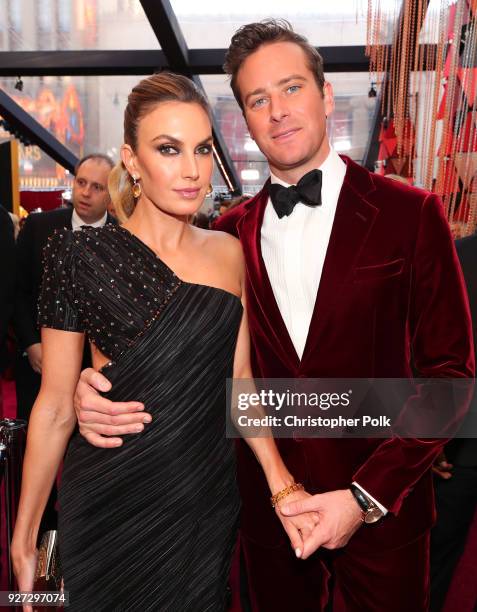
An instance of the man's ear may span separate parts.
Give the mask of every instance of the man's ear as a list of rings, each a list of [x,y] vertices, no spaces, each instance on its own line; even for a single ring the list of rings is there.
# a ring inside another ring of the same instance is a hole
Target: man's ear
[[[126,144],[121,145],[120,153],[121,159],[129,174],[137,179],[141,178],[140,177],[137,166],[137,162],[136,157],[130,145]]]
[[[323,94],[325,114],[327,118],[334,110],[334,98],[333,89],[331,83],[325,81],[323,88]]]

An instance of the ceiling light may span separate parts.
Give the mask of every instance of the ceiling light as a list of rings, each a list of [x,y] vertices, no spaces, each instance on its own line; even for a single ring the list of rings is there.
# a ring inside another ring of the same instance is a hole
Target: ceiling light
[[[245,169],[241,171],[241,179],[245,181],[258,181],[260,177],[260,174],[258,170],[254,169]]]
[[[258,152],[260,151],[255,141],[248,137],[244,144],[244,150],[251,152]]]
[[[340,140],[333,142],[333,148],[337,151],[343,152],[344,151],[349,151],[351,148],[351,142],[348,140]]]

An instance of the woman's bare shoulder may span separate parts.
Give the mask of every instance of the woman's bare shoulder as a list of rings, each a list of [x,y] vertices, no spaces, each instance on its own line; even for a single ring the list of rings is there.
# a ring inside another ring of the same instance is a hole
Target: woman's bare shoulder
[[[203,246],[212,250],[215,254],[219,256],[241,260],[243,259],[243,252],[240,240],[231,235],[226,232],[215,230],[208,230],[200,228],[194,228],[199,232],[198,236],[203,243]]]
[[[216,242],[217,246],[219,246],[225,250],[230,253],[230,255],[242,258],[243,252],[241,243],[239,239],[226,232],[215,230],[210,231],[211,239]]]

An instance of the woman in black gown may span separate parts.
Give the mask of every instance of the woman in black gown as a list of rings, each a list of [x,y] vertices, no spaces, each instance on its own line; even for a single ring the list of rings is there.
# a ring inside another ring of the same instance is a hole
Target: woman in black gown
[[[250,378],[248,329],[242,306],[243,265],[240,244],[230,236],[189,226],[186,219],[199,208],[208,189],[212,168],[212,138],[207,103],[187,78],[163,73],[142,81],[131,93],[125,115],[125,144],[122,148],[122,162],[109,179],[112,196],[124,225],[55,232],[45,249],[45,271],[39,311],[44,356],[42,385],[30,422],[19,512],[12,547],[15,570],[21,590],[32,589],[38,524],[51,485],[75,425],[72,400],[81,365],[82,346],[85,338],[91,343],[94,364],[113,382],[112,401],[141,400],[154,418],[147,430],[125,438],[119,449],[95,449],[77,433],[72,436],[65,459],[60,492],[59,536],[65,587],[70,596],[70,611],[152,610],[169,612],[223,610],[231,556],[235,542],[239,500],[236,486],[233,442],[225,437],[225,382],[227,377]],[[265,472],[272,494],[289,486],[293,481],[270,438],[248,440]],[[294,544],[314,523],[313,516],[281,518]],[[307,494],[295,492],[294,500]]]

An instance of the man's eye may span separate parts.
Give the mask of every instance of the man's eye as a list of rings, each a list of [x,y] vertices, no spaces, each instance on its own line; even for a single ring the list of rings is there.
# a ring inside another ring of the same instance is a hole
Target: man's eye
[[[292,85],[287,88],[287,91],[293,93],[297,91],[301,88],[299,85]]]
[[[266,101],[266,99],[264,98],[259,98],[252,103],[252,107],[255,108],[263,106]]]
[[[158,148],[159,152],[164,155],[174,155],[178,153],[178,149],[175,147],[171,145],[160,145]]]
[[[93,186],[94,190],[100,192],[104,191],[104,189],[102,185],[96,184],[94,185]]]

